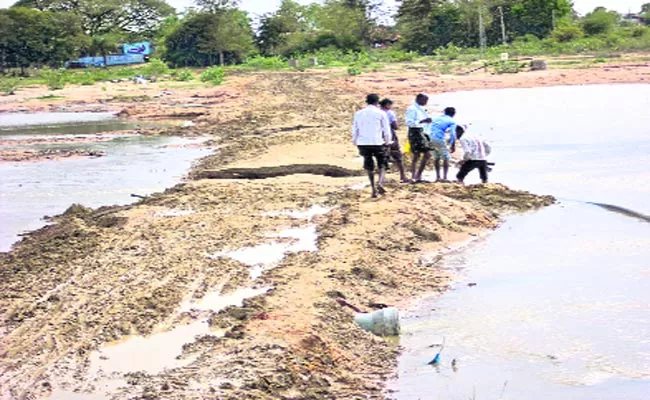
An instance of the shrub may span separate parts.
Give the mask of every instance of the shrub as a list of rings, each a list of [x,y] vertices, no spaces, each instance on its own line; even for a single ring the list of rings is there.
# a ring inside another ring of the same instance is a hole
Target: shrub
[[[518,62],[514,61],[505,61],[503,62],[497,63],[494,68],[494,72],[498,74],[511,73],[518,73],[520,69],[520,66]]]
[[[636,26],[632,28],[631,29],[631,36],[635,38],[640,38],[645,36],[649,34],[650,32],[650,28],[642,26]]]
[[[356,76],[361,75],[362,71],[360,67],[356,65],[349,66],[347,71],[349,76]]]
[[[40,71],[40,76],[45,82],[49,90],[59,90],[64,88],[67,82],[68,78],[67,73],[62,70],[58,70],[44,69]]]
[[[269,57],[257,56],[248,58],[244,64],[244,66],[256,69],[269,70],[277,70],[282,69],[287,67],[287,61],[281,57],[277,56]]]
[[[183,82],[191,81],[195,78],[193,74],[190,70],[186,69],[180,69],[182,70],[177,70],[172,73],[172,75],[176,81]]]
[[[84,85],[90,86],[95,84],[95,78],[91,72],[89,71],[85,71],[84,73],[79,76],[78,81],[79,84]]]
[[[154,76],[160,76],[169,74],[170,70],[166,63],[159,59],[154,59],[147,63],[146,65],[142,70],[142,74],[149,77]]]
[[[225,73],[222,67],[213,66],[205,70],[200,76],[200,80],[203,82],[207,82],[211,83],[215,85],[219,85],[224,82]]]
[[[450,43],[445,47],[441,47],[436,50],[435,53],[442,58],[449,61],[452,61],[458,58],[461,53],[462,49],[456,46],[452,43]]]
[[[564,26],[557,27],[552,33],[552,38],[558,42],[563,43],[569,42],[583,37],[584,33],[580,27],[573,25],[568,25]]]
[[[612,30],[618,22],[620,16],[615,12],[600,8],[594,11],[594,12],[587,14],[584,18],[582,23],[584,31],[589,35],[596,35],[606,33]]]
[[[14,95],[16,90],[18,89],[19,83],[18,79],[12,78],[8,78],[6,79],[0,79],[0,92],[7,96],[12,95]]]

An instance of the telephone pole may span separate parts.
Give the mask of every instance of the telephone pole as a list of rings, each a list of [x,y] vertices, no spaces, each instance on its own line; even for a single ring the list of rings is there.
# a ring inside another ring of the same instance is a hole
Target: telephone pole
[[[481,51],[484,54],[486,50],[487,44],[487,39],[486,35],[484,22],[483,17],[483,12],[482,8],[483,7],[479,8],[479,39]]]
[[[500,6],[497,8],[499,9],[501,26],[502,38],[502,40],[503,44],[507,44],[507,39],[505,22],[503,8],[504,7]]]
[[[552,27],[554,31],[557,27],[556,11],[554,10],[552,10]]]

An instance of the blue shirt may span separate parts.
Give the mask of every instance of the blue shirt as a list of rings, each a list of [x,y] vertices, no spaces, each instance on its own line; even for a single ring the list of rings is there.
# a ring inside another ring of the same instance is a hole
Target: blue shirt
[[[453,118],[444,114],[433,119],[431,125],[430,132],[430,136],[431,140],[435,140],[444,141],[446,131],[450,129],[450,138],[449,145],[452,146],[455,144],[456,138],[456,129],[457,125]]]
[[[418,103],[414,103],[409,108],[406,113],[406,125],[411,128],[424,128],[426,124],[422,124],[419,122],[429,118],[427,113]]]

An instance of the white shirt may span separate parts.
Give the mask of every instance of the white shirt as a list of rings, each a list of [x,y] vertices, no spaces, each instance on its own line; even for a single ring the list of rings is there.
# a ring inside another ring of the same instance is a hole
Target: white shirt
[[[354,117],[353,130],[353,143],[358,146],[377,146],[391,143],[392,139],[392,134],[389,121],[386,113],[382,111],[378,106],[370,105],[365,108],[357,112]]]
[[[411,128],[426,128],[431,124],[422,124],[419,122],[429,118],[429,115],[423,107],[416,103],[413,103],[408,109],[406,113],[406,125]]]
[[[460,140],[461,145],[463,149],[464,155],[464,160],[478,160],[485,161],[491,153],[491,146],[481,138],[465,133]]]

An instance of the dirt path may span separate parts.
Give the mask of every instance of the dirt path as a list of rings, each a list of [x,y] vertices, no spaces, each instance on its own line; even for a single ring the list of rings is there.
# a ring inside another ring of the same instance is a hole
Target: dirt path
[[[341,85],[341,78],[324,74],[276,73],[251,75],[228,105],[208,109],[205,122],[189,131],[213,135],[221,150],[197,164],[188,182],[130,206],[90,210],[74,206],[54,224],[29,235],[10,253],[0,254],[0,398],[38,399],[54,393],[72,399],[72,392],[94,393],[95,398],[192,399],[326,399],[385,398],[382,383],[392,372],[398,349],[394,343],[359,330],[353,321],[353,312],[337,303],[339,297],[368,311],[383,305],[403,306],[423,294],[445,290],[452,277],[437,267],[435,254],[497,226],[501,213],[534,209],[551,203],[553,199],[510,190],[500,185],[466,188],[450,184],[417,186],[390,184],[388,196],[371,201],[366,190],[351,189],[365,178],[294,174],[254,180],[199,179],[207,172],[234,168],[265,168],[301,164],[325,164],[357,172],[361,164],[349,141],[349,120],[365,92],[383,85],[360,79]],[[156,371],[112,370],[96,367],[121,361],[110,353],[111,343],[124,341],[132,335],[149,335],[208,322],[197,337],[169,340],[161,351],[172,349],[173,356],[168,365],[154,365]],[[202,299],[248,287],[273,288],[270,292],[245,301],[243,307],[198,307]],[[255,280],[244,255],[276,257]],[[320,216],[293,218],[285,211],[308,210],[315,205],[330,211]],[[386,87],[381,94],[408,97],[414,88]]]

